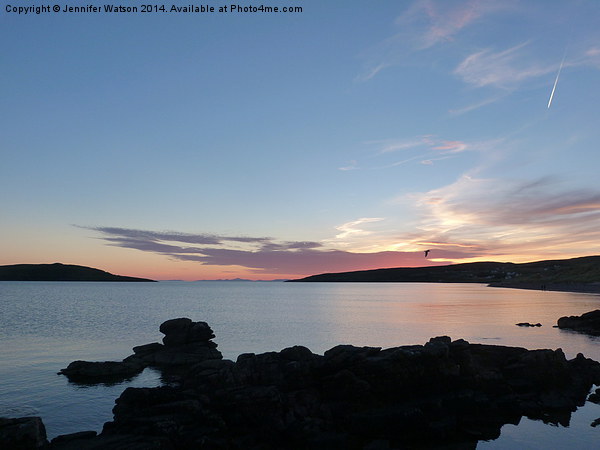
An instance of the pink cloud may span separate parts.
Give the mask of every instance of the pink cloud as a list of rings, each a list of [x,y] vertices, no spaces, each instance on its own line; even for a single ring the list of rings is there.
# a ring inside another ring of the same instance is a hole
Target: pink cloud
[[[426,193],[419,198],[418,205],[422,212],[420,228],[441,239],[431,238],[427,241],[423,238],[417,243],[432,242],[447,242],[469,245],[485,245],[485,249],[476,247],[471,250],[489,258],[516,261],[539,259],[558,256],[565,257],[597,254],[600,250],[600,191],[593,189],[565,189],[555,178],[547,177],[531,182],[476,178],[465,176],[452,184]]]
[[[425,49],[440,43],[451,41],[462,30],[485,16],[508,8],[510,2],[500,2],[489,0],[472,0],[458,4],[453,2],[443,1],[426,0],[415,2],[397,21],[402,24],[421,22],[422,18],[426,18],[427,26],[425,31],[420,37],[420,49]]]
[[[465,2],[460,2],[425,0],[419,0],[413,2],[395,21],[399,28],[398,32],[378,43],[365,53],[365,57],[368,61],[362,73],[356,77],[357,81],[364,82],[370,80],[386,69],[404,63],[408,57],[416,51],[422,51],[438,45],[453,41],[462,30],[477,23],[487,16],[512,7],[513,0],[505,0],[501,2],[493,0],[472,0]]]
[[[156,254],[182,261],[194,261],[207,266],[234,266],[243,267],[257,273],[280,274],[302,276],[326,272],[337,272],[403,266],[412,267],[438,265],[431,257],[447,261],[458,260],[477,255],[477,250],[447,244],[448,250],[442,245],[436,245],[429,258],[425,259],[422,251],[401,252],[397,251],[384,251],[364,253],[324,248],[319,242],[289,241],[278,242],[272,239],[210,235],[210,243],[202,243],[207,235],[170,232],[166,233],[110,227],[91,228],[102,233],[102,237],[109,245]],[[231,248],[240,238],[253,246],[247,249]],[[355,226],[365,222],[375,221],[379,219],[361,219],[349,225]]]
[[[433,257],[448,260],[456,260],[474,256],[473,252],[466,251],[436,250],[426,260],[422,251],[414,252],[397,252],[391,251],[371,253],[356,253],[338,250],[309,250],[298,252],[250,252],[221,249],[213,249],[207,251],[205,256],[181,255],[174,256],[178,259],[196,261],[211,265],[236,265],[265,272],[274,273],[306,275],[330,272],[339,272],[370,269],[396,267],[414,267],[439,265],[441,264],[429,258]]]
[[[467,144],[461,141],[442,141],[441,143],[433,147],[433,149],[438,150],[448,150],[448,153],[457,153],[465,150],[468,148]]]
[[[492,86],[509,89],[529,79],[553,73],[557,67],[553,65],[541,65],[532,61],[525,49],[528,45],[528,41],[499,52],[494,52],[490,49],[475,52],[464,59],[453,72],[466,82],[477,87]]]

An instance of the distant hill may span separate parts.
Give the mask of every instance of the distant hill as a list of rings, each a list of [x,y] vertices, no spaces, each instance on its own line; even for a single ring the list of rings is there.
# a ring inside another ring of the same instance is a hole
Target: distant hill
[[[590,256],[563,260],[552,260],[518,264],[512,263],[488,262],[479,262],[440,266],[434,266],[414,268],[392,268],[336,273],[327,273],[289,281],[294,282],[432,282],[455,283],[485,283],[498,287],[506,287],[594,292],[600,292],[600,256]]]
[[[134,282],[153,282],[154,280],[116,275],[97,269],[83,266],[56,263],[52,264],[28,264],[8,265],[0,266],[0,281],[101,281]]]

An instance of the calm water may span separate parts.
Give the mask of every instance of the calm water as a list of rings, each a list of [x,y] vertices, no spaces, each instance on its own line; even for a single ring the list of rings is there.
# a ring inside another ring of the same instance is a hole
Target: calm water
[[[425,343],[430,337],[444,335],[480,343],[522,346],[528,348],[562,348],[570,359],[580,352],[600,362],[600,339],[552,328],[560,316],[574,315],[600,308],[600,295],[502,289],[470,284],[374,283],[365,284],[248,282],[77,283],[43,282],[0,282],[0,416],[40,415],[45,422],[49,437],[82,430],[100,430],[104,422],[111,420],[114,401],[126,386],[155,386],[160,384],[158,373],[148,369],[129,382],[113,386],[77,386],[55,373],[73,360],[119,360],[129,355],[133,346],[161,340],[158,325],[167,319],[181,317],[207,321],[215,331],[217,343],[225,358],[234,360],[240,353],[273,351],[300,343],[318,354],[340,343],[386,347]],[[481,449],[600,448],[600,428],[592,428],[589,423],[600,416],[600,406],[589,403],[574,414],[570,427],[554,427],[525,419],[517,426],[506,425],[499,440],[479,443]],[[516,328],[516,322],[541,322],[542,328]]]

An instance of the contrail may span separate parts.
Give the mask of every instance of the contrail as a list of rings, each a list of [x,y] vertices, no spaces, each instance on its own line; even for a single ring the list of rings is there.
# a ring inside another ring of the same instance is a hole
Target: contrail
[[[566,51],[564,56],[559,67],[559,68],[554,84],[548,103],[547,108],[549,109],[551,105],[553,98],[557,85],[562,68],[565,60],[566,55]]]

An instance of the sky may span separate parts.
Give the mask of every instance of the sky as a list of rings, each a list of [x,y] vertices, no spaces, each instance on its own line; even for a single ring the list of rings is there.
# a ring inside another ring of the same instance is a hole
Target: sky
[[[83,264],[119,274],[157,279],[286,279],[327,272],[485,261],[523,262],[600,254],[600,111],[600,3],[596,0],[413,0],[264,0],[265,7],[301,7],[297,12],[217,12],[223,2],[207,0],[200,4],[215,6],[215,13],[86,13],[50,12],[18,14],[15,7],[52,4],[38,1],[0,0],[0,62],[0,264],[49,263]],[[66,0],[60,6],[104,5],[103,0]],[[190,3],[174,0],[165,9]],[[122,5],[141,7],[133,0]]]

